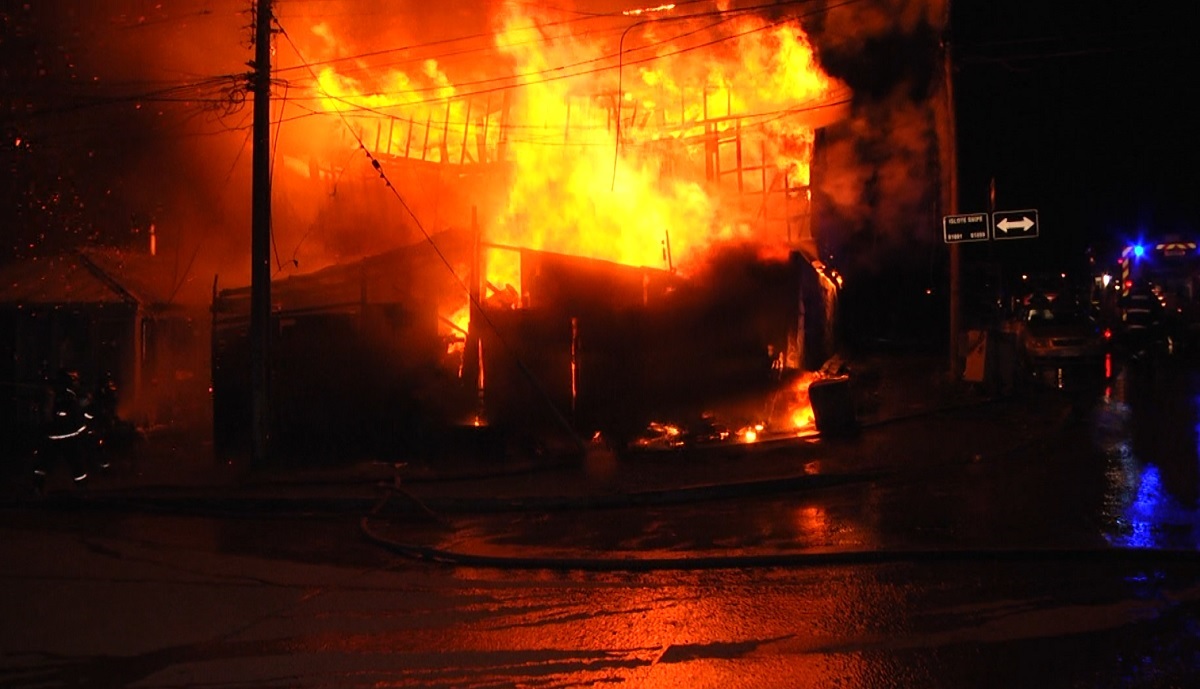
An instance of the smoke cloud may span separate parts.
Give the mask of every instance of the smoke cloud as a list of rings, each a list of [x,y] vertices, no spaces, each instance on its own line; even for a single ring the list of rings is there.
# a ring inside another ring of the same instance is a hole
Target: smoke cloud
[[[855,95],[850,118],[825,129],[819,171],[813,174],[820,236],[848,271],[876,272],[897,256],[896,251],[935,243],[940,222],[943,135],[939,131],[939,110],[945,105],[941,89],[940,43],[946,12],[945,3],[939,0],[871,0],[814,14],[811,24],[814,41],[823,64],[835,76],[848,82]]]

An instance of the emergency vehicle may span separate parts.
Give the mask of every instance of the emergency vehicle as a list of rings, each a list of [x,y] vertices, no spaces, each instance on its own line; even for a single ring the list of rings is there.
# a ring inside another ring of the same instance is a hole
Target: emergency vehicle
[[[1118,339],[1151,345],[1160,344],[1170,353],[1185,349],[1196,349],[1195,345],[1200,342],[1200,249],[1196,240],[1171,234],[1158,241],[1142,241],[1124,246],[1118,261],[1118,279],[1115,283],[1114,329]]]

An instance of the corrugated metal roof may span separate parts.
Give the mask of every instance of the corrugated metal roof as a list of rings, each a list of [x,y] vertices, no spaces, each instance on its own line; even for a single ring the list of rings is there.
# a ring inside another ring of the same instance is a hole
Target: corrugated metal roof
[[[57,256],[23,260],[0,266],[0,304],[29,306],[72,305],[139,304],[152,307],[184,303],[207,303],[204,286],[195,281],[180,280],[175,275],[174,266],[148,255],[111,249],[88,249]]]
[[[66,254],[49,258],[27,259],[0,267],[0,303],[26,306],[49,305],[118,304],[131,303],[129,295],[125,294],[111,281],[105,279],[87,264],[86,260],[79,254]]]
[[[333,306],[366,303],[395,303],[414,300],[435,301],[447,296],[462,295],[461,285],[444,263],[465,264],[469,256],[471,235],[462,230],[447,230],[434,236],[432,241],[421,241],[346,263],[329,266],[313,272],[289,276],[271,282],[271,299],[275,309],[285,311],[316,309]],[[220,290],[219,309],[228,313],[249,312],[252,287],[245,286]]]

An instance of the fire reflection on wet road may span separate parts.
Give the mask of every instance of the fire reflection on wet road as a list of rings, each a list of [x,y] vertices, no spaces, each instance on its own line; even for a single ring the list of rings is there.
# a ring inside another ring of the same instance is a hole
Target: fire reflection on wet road
[[[1196,458],[1200,377],[1182,364],[1153,371],[1117,369],[1108,388],[1074,393],[1072,417],[1046,436],[1011,454],[981,457],[973,455],[969,439],[947,431],[945,418],[911,424],[912,435],[940,446],[941,459],[933,460],[909,449],[894,456],[892,469],[875,478],[819,489],[765,491],[760,495],[692,503],[621,508],[448,516],[453,528],[434,535],[431,546],[501,557],[518,553],[554,557],[586,555],[652,558],[686,553],[719,556],[776,553],[974,548],[1200,548],[1200,464]],[[945,447],[960,447],[960,461],[947,461]]]
[[[996,687],[1116,687],[1187,686],[1200,662],[1200,593],[1195,558],[1173,558],[1157,549],[1197,550],[1197,380],[1185,370],[1169,370],[1150,378],[1129,370],[1098,396],[1077,399],[1073,418],[1054,433],[1011,454],[923,464],[904,453],[905,470],[833,487],[682,504],[518,514],[453,515],[441,532],[397,519],[391,535],[499,555],[681,556],[772,552],[887,551],[889,557],[855,564],[592,573],[570,568],[474,568],[424,564],[396,556],[362,541],[355,519],[271,518],[37,511],[13,512],[0,528],[0,607],[16,624],[0,625],[0,684],[7,686],[259,687],[565,687],[616,684],[635,687],[845,687],[849,689]],[[1020,559],[991,559],[988,549],[1026,549]],[[922,443],[938,435],[938,421],[930,421]]]
[[[29,518],[0,528],[1,542],[28,552],[26,559],[4,559],[1,605],[25,625],[0,628],[0,680],[7,686],[288,687],[565,687],[613,684],[635,687],[813,687],[949,689],[966,686],[1171,686],[1200,662],[1200,635],[1194,634],[1200,599],[1193,568],[1175,563],[1074,561],[1070,558],[1018,563],[966,559],[954,562],[903,561],[872,565],[611,574],[437,567],[396,560],[347,565],[309,563],[307,551],[336,549],[337,530],[264,528],[254,522],[146,516],[131,520],[101,513],[86,532]],[[272,540],[270,557],[243,554]],[[78,621],[81,604],[91,622]]]

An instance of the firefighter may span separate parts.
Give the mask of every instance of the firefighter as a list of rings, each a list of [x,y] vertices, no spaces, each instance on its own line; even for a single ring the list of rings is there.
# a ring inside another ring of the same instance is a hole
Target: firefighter
[[[90,406],[94,417],[89,427],[91,439],[87,446],[95,453],[95,463],[100,470],[108,470],[111,466],[114,438],[118,423],[117,412],[117,387],[111,372],[105,372],[99,380]]]
[[[34,471],[35,489],[40,495],[44,492],[46,480],[56,464],[66,464],[71,472],[74,485],[80,489],[85,488],[88,477],[87,444],[88,427],[93,415],[89,408],[89,401],[80,390],[78,372],[62,369],[49,386],[47,402],[45,406],[45,430],[42,445],[38,452]]]

